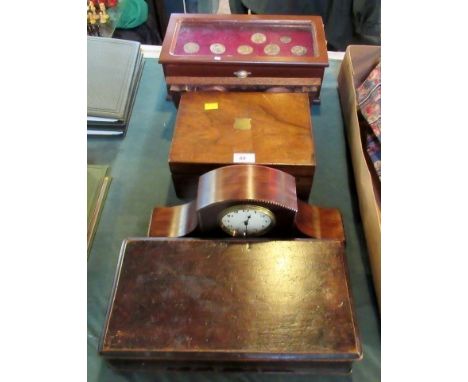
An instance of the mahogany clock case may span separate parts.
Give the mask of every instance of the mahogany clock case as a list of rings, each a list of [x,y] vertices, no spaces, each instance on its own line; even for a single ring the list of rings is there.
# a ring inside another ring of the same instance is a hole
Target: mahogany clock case
[[[284,171],[295,177],[298,197],[307,201],[311,190],[316,163],[311,112],[307,95],[300,93],[269,93],[249,92],[243,93],[227,92],[193,92],[183,94],[177,115],[169,156],[169,165],[176,193],[179,198],[192,198],[196,196],[199,176],[211,170],[228,165],[236,164],[236,155],[246,153],[252,156],[255,164],[263,165]]]
[[[263,233],[264,237],[289,239],[305,237],[319,239],[335,240],[344,243],[345,237],[340,210],[333,208],[327,208],[311,205],[298,199],[296,193],[296,185],[294,177],[287,173],[270,167],[248,164],[240,164],[221,167],[208,172],[199,177],[197,196],[194,200],[183,204],[170,207],[164,206],[157,206],[153,209],[148,231],[148,237],[188,237],[219,238],[226,237],[226,231],[222,229],[220,222],[221,215],[228,209],[239,210],[241,205],[243,211],[259,209],[267,211],[276,223]],[[235,236],[244,238],[257,233],[248,229],[250,216],[247,212],[246,221],[241,222],[245,225],[235,232],[230,232]]]
[[[295,371],[346,373],[350,371],[352,362],[361,359],[362,353],[350,290],[343,245],[333,240],[287,240],[283,241],[254,239],[209,240],[191,239],[141,238],[127,240],[123,244],[99,349],[100,354],[118,367],[158,368],[190,370]]]
[[[211,86],[220,86],[227,90],[238,90],[251,87],[250,92],[280,87],[295,91],[303,91],[311,95],[312,100],[318,100],[325,68],[328,64],[328,59],[323,22],[320,16],[252,15],[234,15],[172,14],[163,43],[159,61],[162,65],[167,85],[176,91],[191,90],[204,90]]]

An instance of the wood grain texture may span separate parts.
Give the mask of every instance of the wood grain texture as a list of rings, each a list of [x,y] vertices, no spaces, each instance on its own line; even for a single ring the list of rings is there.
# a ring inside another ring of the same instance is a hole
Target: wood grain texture
[[[312,185],[312,181],[316,164],[312,122],[309,102],[307,94],[299,93],[258,93],[190,92],[182,95],[175,125],[174,133],[169,155],[169,166],[173,175],[181,174],[198,176],[217,167],[233,164],[234,153],[255,153],[255,164],[264,165],[284,171],[294,176],[297,183]],[[233,128],[236,118],[251,118],[251,130],[240,130]],[[190,182],[177,181],[174,185],[178,196],[187,195],[186,188],[190,188]],[[217,110],[204,110],[205,103],[217,103]],[[300,198],[307,199],[311,189],[301,189]],[[306,182],[301,180],[307,178]]]
[[[276,238],[310,237],[317,239],[335,240],[344,243],[345,237],[341,215],[338,209],[330,208],[324,208],[308,204],[297,199],[295,181],[294,177],[282,171],[265,166],[251,165],[232,165],[219,168],[208,172],[199,177],[197,196],[196,200],[179,206],[154,208],[148,233],[149,237],[182,237],[186,236],[199,237],[223,237],[227,235],[219,228],[219,217],[222,211],[231,206],[242,204],[250,204],[262,206],[269,209],[275,215],[276,225],[266,236]]]
[[[221,86],[236,86],[240,87],[247,84],[245,80],[248,80],[248,85],[265,86],[271,87],[276,86],[288,87],[307,86],[314,86],[321,87],[321,78],[290,78],[266,77],[250,77],[246,78],[228,77],[204,77],[182,76],[169,76],[165,78],[168,85],[187,85],[210,86],[220,85]]]
[[[199,362],[209,365],[233,365],[241,366],[256,362],[258,367],[272,367],[277,370],[289,371],[295,365],[312,368],[321,363],[340,369],[361,358],[362,352],[354,315],[342,245],[338,242],[313,240],[278,241],[252,240],[142,239],[130,239],[123,245],[99,350],[105,358],[165,363],[169,365],[173,362],[186,366]]]
[[[196,205],[195,201],[171,207],[157,207],[153,209],[149,226],[148,235],[150,237],[181,237],[186,236],[195,232],[198,226],[198,221],[196,211]]]
[[[198,214],[200,229],[206,232],[212,232],[218,228],[218,215],[226,208],[238,204],[253,204],[265,207],[272,211],[276,217],[276,226],[268,233],[273,237],[291,234],[297,209],[297,198],[294,177],[282,171],[265,166],[251,165],[233,165],[216,169],[204,174],[199,178],[196,208]]]
[[[197,204],[197,212],[211,204],[221,203],[227,200],[244,201],[266,201],[276,205],[282,206],[293,211],[297,211],[297,199],[295,187],[294,177],[287,173],[276,169],[265,166],[243,164],[222,167],[204,174],[199,178]]]
[[[214,82],[214,78],[226,78],[230,83],[233,79],[235,84],[249,85],[253,85],[265,82],[265,79],[274,77],[285,85],[305,85],[314,84],[323,82],[324,68],[308,67],[292,67],[273,65],[264,65],[260,66],[256,63],[249,64],[245,63],[241,64],[223,64],[215,63],[209,67],[207,64],[171,64],[163,67],[166,78],[183,77],[202,77],[207,78],[207,81]],[[245,78],[237,78],[234,73],[241,70],[245,70],[252,74]],[[198,80],[188,78],[189,84]],[[222,83],[225,81],[215,82]]]
[[[296,228],[304,235],[318,239],[336,240],[345,243],[345,235],[341,215],[338,209],[334,208],[324,208],[308,204],[299,200],[298,203],[298,212],[296,216],[295,223]]]

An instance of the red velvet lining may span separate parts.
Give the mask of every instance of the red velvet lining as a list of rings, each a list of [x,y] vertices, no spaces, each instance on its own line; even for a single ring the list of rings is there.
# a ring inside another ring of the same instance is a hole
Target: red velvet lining
[[[281,48],[280,53],[272,57],[289,57],[294,56],[291,52],[292,47],[298,45],[307,48],[307,53],[300,57],[313,57],[313,41],[310,27],[304,26],[291,26],[263,24],[259,24],[215,23],[210,24],[184,24],[180,28],[174,53],[175,55],[196,56],[215,56],[210,50],[210,45],[214,43],[219,43],[225,45],[226,51],[219,56],[247,57],[262,56],[267,56],[263,50],[266,45],[271,44],[276,44]],[[184,45],[189,42],[197,43],[200,47],[198,53],[188,53],[184,52]],[[260,44],[252,43],[251,36],[255,33],[263,33],[266,37],[266,41]],[[241,45],[248,45],[253,48],[253,52],[248,55],[242,55],[237,52],[237,48]],[[289,36],[292,42],[284,43],[279,40],[283,36]]]

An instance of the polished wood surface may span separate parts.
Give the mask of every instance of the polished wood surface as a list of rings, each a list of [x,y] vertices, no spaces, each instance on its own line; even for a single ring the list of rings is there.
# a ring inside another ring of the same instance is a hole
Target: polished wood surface
[[[148,237],[181,237],[186,236],[195,232],[198,226],[198,222],[196,210],[196,202],[192,201],[187,203],[171,207],[158,207],[154,208],[152,213],[148,231]]]
[[[214,86],[218,85],[225,86],[243,86],[245,79],[234,77],[204,77],[182,76],[169,76],[165,78],[168,85],[183,85]],[[273,77],[254,77],[250,79],[250,85],[266,86],[270,87],[277,86],[317,86],[317,87],[321,86],[321,80],[318,78],[290,78],[286,79]]]
[[[216,169],[204,174],[199,178],[197,198],[197,211],[201,230],[206,232],[215,230],[218,226],[218,215],[226,208],[236,204],[249,203],[265,207],[272,211],[276,217],[276,226],[268,234],[282,236],[292,230],[297,209],[297,198],[294,177],[284,172],[270,167],[254,165],[233,165]]]
[[[341,215],[338,209],[330,208],[325,208],[298,201],[298,210],[295,216],[294,223],[295,230],[291,231],[290,227],[285,227],[279,230],[275,229],[266,236],[274,235],[292,238],[297,237],[307,237],[325,240],[333,240],[344,243],[345,241],[345,235]],[[194,206],[195,202],[191,202],[179,206],[169,207],[157,207],[153,209],[148,232],[148,237],[182,237],[186,236],[197,237],[202,237],[203,233],[199,228],[197,215],[195,209],[189,208]],[[212,230],[207,232],[207,236],[226,236],[216,225]],[[257,204],[270,207],[272,206],[264,203]],[[228,204],[223,203],[221,210]],[[283,216],[279,213],[279,220]],[[205,213],[211,211],[208,208]]]
[[[341,242],[345,242],[345,237],[342,219],[339,210],[335,208],[324,208],[308,204],[302,201],[298,200],[298,212],[296,216],[295,223],[296,228],[303,234],[309,237],[320,239],[336,240]]]
[[[200,363],[218,367],[225,365],[244,369],[250,365],[258,369],[273,369],[277,371],[292,371],[296,368],[315,368],[320,366],[340,371],[347,370],[353,361],[361,358],[362,352],[357,330],[345,262],[343,245],[335,241],[307,240],[282,241],[250,240],[148,239],[130,239],[123,244],[99,350],[104,357],[145,363],[160,362],[164,366],[178,365],[189,368]]]
[[[190,92],[182,95],[175,125],[174,133],[169,155],[169,164],[173,178],[176,192],[179,197],[194,197],[193,178],[215,168],[234,163],[234,153],[255,153],[255,164],[264,165],[282,170],[294,176],[301,187],[297,191],[300,198],[306,200],[310,193],[316,162],[311,113],[308,96],[302,93],[264,93]],[[250,129],[240,130],[235,128],[236,119],[250,119]],[[217,109],[205,110],[206,103],[217,103]],[[183,181],[185,176],[190,181]]]
[[[213,91],[236,92],[243,92],[247,91],[251,92],[282,93],[304,93],[308,95],[309,101],[315,104],[320,104],[319,96],[321,88],[321,78],[292,78],[270,77],[252,77],[248,79],[249,86],[245,86],[246,79],[234,77],[208,77],[186,76],[167,76],[166,80],[169,96],[178,109],[181,95],[187,92],[200,92]]]
[[[175,187],[178,191],[177,196],[182,199],[193,199],[197,195],[199,175],[195,175],[184,173],[173,173],[171,176],[173,183]],[[308,199],[312,186],[313,182],[313,177],[295,177],[296,187],[296,193],[301,199],[306,200]],[[216,166],[210,166],[212,167],[205,170],[207,171],[222,167]],[[203,170],[201,173],[204,174]]]
[[[294,177],[282,171],[264,166],[243,164],[227,166],[216,169],[206,173],[199,177],[196,200],[188,203],[172,207],[156,207],[153,211],[148,233],[149,237],[168,237],[201,236],[222,237],[226,235],[219,227],[219,216],[223,210],[234,205],[243,204],[253,204],[268,208],[275,215],[276,225],[266,236],[280,238],[307,237],[345,242],[345,237],[340,211],[334,208],[324,208],[308,204],[297,199],[295,181]]]
[[[207,71],[207,64],[175,65],[176,64],[163,66],[167,78],[182,77],[187,77],[187,84],[193,84],[197,79],[189,77],[204,77],[212,81],[216,78],[224,78],[231,82],[233,78],[236,84],[246,86],[257,84],[264,81],[262,79],[274,77],[285,85],[293,86],[299,84],[306,85],[311,83],[311,79],[315,82],[323,82],[324,68],[290,67],[282,67],[271,65],[265,65],[252,67],[251,64],[238,64],[234,65],[230,64],[220,65],[216,63],[216,65],[211,65]],[[238,78],[233,73],[244,70],[252,74],[245,78]]]
[[[238,164],[219,168],[206,173],[200,176],[198,185],[197,210],[205,208],[210,204],[223,202],[227,200],[245,201],[249,200],[254,201],[267,201],[273,204],[279,205],[297,212],[297,200],[294,177],[287,173],[276,169],[265,166],[244,164]]]

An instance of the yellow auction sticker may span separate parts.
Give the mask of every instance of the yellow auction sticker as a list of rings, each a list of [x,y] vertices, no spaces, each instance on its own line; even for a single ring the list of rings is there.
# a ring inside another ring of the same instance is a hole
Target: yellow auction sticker
[[[217,102],[214,102],[210,103],[205,103],[204,106],[204,110],[214,110],[218,109],[218,104]]]

